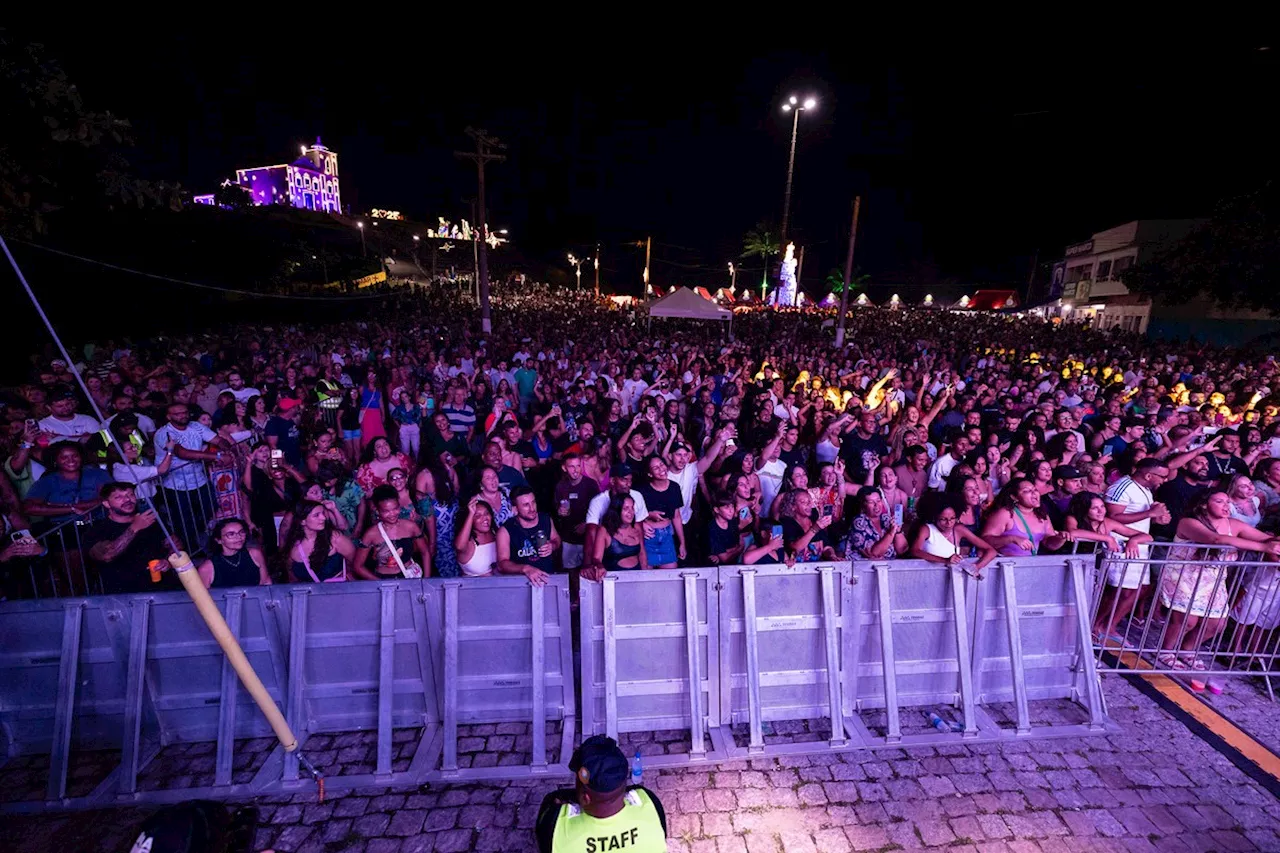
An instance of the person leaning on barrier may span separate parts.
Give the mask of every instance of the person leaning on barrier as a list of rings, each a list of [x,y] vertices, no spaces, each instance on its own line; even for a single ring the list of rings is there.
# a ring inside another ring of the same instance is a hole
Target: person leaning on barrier
[[[84,537],[83,544],[91,561],[99,569],[104,593],[113,594],[140,592],[153,588],[149,564],[157,560],[163,561],[173,550],[157,522],[154,510],[138,511],[138,501],[133,484],[111,481],[101,488],[101,500],[106,509],[106,517],[91,525]],[[166,586],[176,586],[171,575],[165,575],[169,580]]]
[[[527,486],[520,486],[512,491],[510,500],[515,514],[503,523],[497,531],[497,568],[500,573],[525,575],[533,585],[543,585],[554,570],[554,554],[562,543],[549,514],[538,512],[534,492]]]
[[[557,790],[547,795],[540,806],[535,825],[535,835],[540,853],[609,853],[614,850],[632,853],[655,853],[668,850],[666,840],[667,826],[665,812],[657,795],[643,786],[626,784],[630,774],[627,758],[612,738],[597,735],[586,739],[569,760],[569,767],[575,774],[575,788]]]

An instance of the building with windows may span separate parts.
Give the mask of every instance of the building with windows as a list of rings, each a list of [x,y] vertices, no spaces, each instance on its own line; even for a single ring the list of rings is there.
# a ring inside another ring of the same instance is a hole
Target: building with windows
[[[1101,330],[1117,328],[1138,333],[1147,333],[1154,301],[1148,296],[1131,293],[1122,281],[1124,272],[1185,235],[1196,225],[1196,220],[1136,220],[1094,234],[1091,239],[1065,247],[1063,259],[1055,265],[1050,295],[1054,302],[1048,306],[1048,313],[1059,316],[1066,322],[1090,322]]]
[[[1036,307],[1034,313],[1069,322],[1089,322],[1101,330],[1117,329],[1164,338],[1191,338],[1223,344],[1243,344],[1260,337],[1280,333],[1280,322],[1266,312],[1224,308],[1204,296],[1173,302],[1158,295],[1131,293],[1122,280],[1126,270],[1143,262],[1191,232],[1202,220],[1177,220],[1137,220],[1094,234],[1091,239],[1065,247],[1063,259],[1054,265],[1049,302]]]
[[[301,156],[292,163],[237,169],[235,183],[248,192],[252,205],[287,205],[298,208],[333,213],[342,213],[337,154],[323,145],[318,136],[314,145],[301,147]],[[213,194],[193,196],[194,203],[215,204]]]

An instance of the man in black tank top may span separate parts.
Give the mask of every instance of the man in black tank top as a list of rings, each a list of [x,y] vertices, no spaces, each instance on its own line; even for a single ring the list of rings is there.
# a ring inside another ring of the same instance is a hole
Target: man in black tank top
[[[554,555],[561,545],[561,540],[549,515],[538,511],[533,491],[527,485],[513,489],[509,497],[515,514],[499,528],[496,538],[498,572],[509,574],[524,574],[535,585],[545,584],[547,573],[554,569]]]

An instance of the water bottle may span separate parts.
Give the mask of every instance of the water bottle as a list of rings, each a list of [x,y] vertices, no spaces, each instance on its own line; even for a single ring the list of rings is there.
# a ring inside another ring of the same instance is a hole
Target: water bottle
[[[643,769],[641,752],[638,748],[634,754],[631,773],[631,785],[640,785],[642,782]]]
[[[930,712],[929,717],[930,724],[936,729],[941,732],[950,732],[951,728],[947,721],[935,712]]]

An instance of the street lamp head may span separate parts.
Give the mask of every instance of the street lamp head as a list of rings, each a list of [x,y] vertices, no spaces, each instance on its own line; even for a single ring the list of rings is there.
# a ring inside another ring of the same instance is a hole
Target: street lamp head
[[[416,242],[420,241],[420,239],[421,239],[419,235],[413,235],[413,240]]]
[[[813,109],[816,105],[816,99],[810,97],[805,100],[804,105],[804,109]]]
[[[790,104],[783,104],[782,108],[783,113],[790,112],[792,108]]]
[[[357,226],[359,229],[363,229],[365,223],[361,222],[357,222]]]
[[[790,96],[789,101],[790,105],[794,105],[796,104],[798,100],[796,96]]]
[[[503,228],[498,230],[498,233],[503,235],[508,234],[508,229]]]

